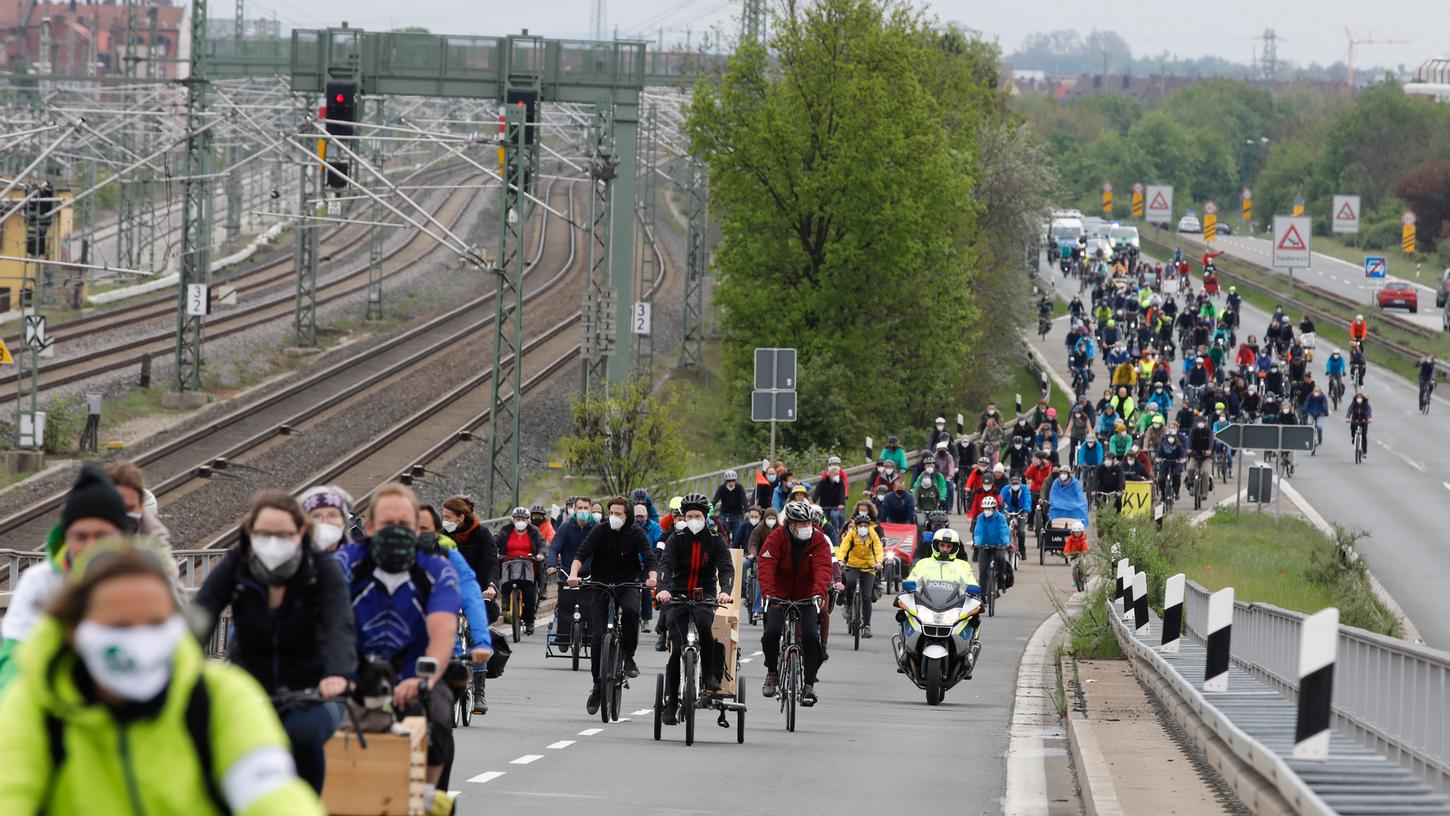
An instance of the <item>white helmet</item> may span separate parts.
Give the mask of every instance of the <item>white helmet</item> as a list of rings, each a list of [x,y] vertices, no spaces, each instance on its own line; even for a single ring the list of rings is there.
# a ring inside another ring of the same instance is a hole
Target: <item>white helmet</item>
[[[738,475],[736,471],[732,469],[733,470],[726,470],[724,474],[724,481],[738,481]]]

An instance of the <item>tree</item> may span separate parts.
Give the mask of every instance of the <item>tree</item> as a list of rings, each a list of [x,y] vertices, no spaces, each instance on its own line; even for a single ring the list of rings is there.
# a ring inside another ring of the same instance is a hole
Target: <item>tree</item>
[[[1446,222],[1450,220],[1450,161],[1436,159],[1413,168],[1395,184],[1394,192],[1406,201],[1418,218],[1417,240],[1424,244],[1432,251],[1445,236]]]
[[[676,398],[664,399],[653,394],[647,380],[637,379],[603,392],[596,390],[572,403],[574,434],[561,440],[565,460],[575,472],[597,478],[606,494],[622,495],[635,488],[659,484],[679,477],[683,472],[686,451],[677,424],[672,418]]]
[[[685,121],[691,144],[709,166],[713,210],[720,218],[721,242],[714,259],[730,414],[745,417],[754,347],[787,346],[799,348],[800,405],[798,421],[782,428],[785,444],[798,448],[856,443],[862,434],[911,427],[961,399],[970,386],[964,364],[975,353],[993,355],[1013,338],[983,338],[976,324],[980,202],[972,200],[976,169],[969,128],[983,102],[946,112],[930,90],[943,74],[987,82],[943,45],[919,16],[884,0],[822,0],[806,5],[786,0],[772,19],[771,58],[757,42],[741,43],[721,81],[699,83]],[[956,89],[953,98],[975,93]]]

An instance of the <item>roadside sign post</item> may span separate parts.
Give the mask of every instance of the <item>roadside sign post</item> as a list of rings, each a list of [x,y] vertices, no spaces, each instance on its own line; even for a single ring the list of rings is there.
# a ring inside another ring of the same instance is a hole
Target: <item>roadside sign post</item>
[[[1298,451],[1312,451],[1316,434],[1313,426],[1284,425],[1257,425],[1234,423],[1215,432],[1215,439],[1239,454],[1238,491],[1235,496],[1235,508],[1236,518],[1240,516],[1243,491],[1243,450],[1273,451],[1280,454]],[[1280,519],[1282,480],[1280,476],[1280,486],[1275,491],[1275,519]]]
[[[1241,197],[1242,209],[1242,219],[1245,223],[1246,230],[1250,230],[1252,218],[1252,190],[1247,186],[1243,188]]]
[[[1360,197],[1356,195],[1334,195],[1331,224],[1331,232],[1337,234],[1355,234],[1359,233],[1361,206]]]
[[[1293,290],[1293,269],[1308,269],[1311,262],[1311,235],[1312,219],[1307,216],[1289,216],[1275,215],[1274,220],[1272,262],[1272,267],[1287,270],[1291,295]]]
[[[751,412],[753,421],[770,423],[770,461],[774,462],[776,453],[776,422],[796,422],[797,414],[797,350],[792,348],[756,348],[754,354],[754,387],[751,398]]]
[[[1296,195],[1293,201],[1292,215],[1296,217],[1302,216],[1304,214],[1305,204],[1305,198],[1301,195]]]
[[[1417,219],[1415,213],[1408,211],[1402,215],[1402,251],[1408,255],[1416,253],[1416,223]]]
[[[1144,196],[1145,186],[1140,182],[1135,182],[1132,186],[1132,216],[1141,220],[1144,216]]]
[[[1204,240],[1211,243],[1216,240],[1217,228],[1216,229],[1217,209],[1216,203],[1212,201],[1207,201],[1204,206],[1204,217],[1202,223],[1202,231]]]
[[[1172,226],[1173,206],[1173,187],[1166,185],[1149,185],[1146,189],[1145,197],[1147,202],[1146,211],[1146,222]]]

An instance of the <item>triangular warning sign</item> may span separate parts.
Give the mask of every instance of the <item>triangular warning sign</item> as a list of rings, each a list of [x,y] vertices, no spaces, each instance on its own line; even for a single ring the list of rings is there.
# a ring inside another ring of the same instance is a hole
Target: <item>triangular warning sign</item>
[[[1346,201],[1335,215],[1335,220],[1354,221],[1358,220],[1358,216],[1353,209],[1350,202]]]
[[[1290,225],[1288,229],[1276,247],[1281,250],[1292,251],[1302,251],[1308,249],[1306,245],[1295,225]]]
[[[0,340],[0,365],[12,365],[16,363],[11,353],[3,340]]]
[[[1148,206],[1151,209],[1167,209],[1169,205],[1161,192],[1157,192]]]

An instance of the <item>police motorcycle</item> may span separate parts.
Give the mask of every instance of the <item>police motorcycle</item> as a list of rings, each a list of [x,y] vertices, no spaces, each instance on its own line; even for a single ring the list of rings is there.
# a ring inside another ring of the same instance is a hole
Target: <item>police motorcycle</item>
[[[893,636],[892,645],[899,670],[925,691],[928,705],[938,705],[948,690],[964,679],[970,679],[981,649],[978,633],[982,602],[960,582],[945,580],[926,580],[919,587],[915,581],[904,582],[905,592],[897,597],[898,619],[902,625],[902,633]]]

